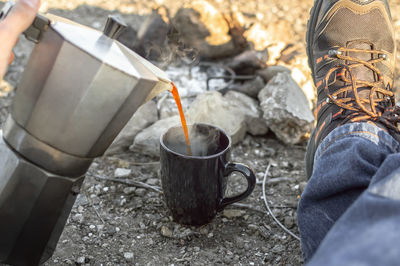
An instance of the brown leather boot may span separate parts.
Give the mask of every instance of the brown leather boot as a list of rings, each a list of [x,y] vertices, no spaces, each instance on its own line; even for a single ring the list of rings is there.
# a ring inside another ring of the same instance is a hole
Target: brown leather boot
[[[393,81],[396,47],[391,16],[387,0],[316,0],[312,9],[307,32],[307,50],[309,62],[314,82],[318,94],[316,112],[317,124],[309,141],[306,156],[306,171],[308,178],[312,174],[315,152],[320,142],[335,128],[346,123],[355,122],[365,122],[372,123],[384,129],[397,139],[400,139],[397,124],[399,120],[399,108],[395,106],[393,90]]]

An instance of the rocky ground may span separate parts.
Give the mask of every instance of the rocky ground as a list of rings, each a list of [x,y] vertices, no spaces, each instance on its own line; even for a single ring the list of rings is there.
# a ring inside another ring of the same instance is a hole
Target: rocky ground
[[[286,145],[279,141],[272,132],[258,138],[250,135],[232,148],[232,160],[245,163],[254,169],[258,180],[256,187],[251,196],[239,204],[228,207],[210,223],[201,227],[184,226],[174,223],[164,202],[162,194],[156,191],[160,186],[158,159],[138,153],[128,152],[115,156],[106,156],[95,160],[88,173],[87,177],[53,256],[45,265],[209,265],[213,264],[240,265],[302,265],[302,259],[299,241],[284,232],[266,211],[263,200],[261,183],[268,164],[272,165],[268,175],[266,190],[266,196],[274,214],[285,226],[298,235],[296,210],[299,197],[306,184],[306,179],[303,167],[305,144]],[[293,44],[297,50],[296,60],[291,65],[292,69],[298,67],[306,78],[300,82],[302,87],[309,85],[309,71],[304,63],[306,59],[304,39],[307,19],[313,1],[269,0],[261,1],[253,0],[239,1],[215,0],[210,2],[220,10],[235,9],[242,13],[247,23],[258,23],[266,28],[277,29],[271,33],[275,41],[272,45],[280,43]],[[42,8],[95,28],[102,28],[108,13],[120,13],[129,24],[137,27],[156,5],[166,5],[172,14],[185,3],[192,2],[188,0],[125,1],[107,0],[69,1],[43,0]],[[22,38],[15,50],[16,60],[10,67],[0,91],[0,126],[9,111],[13,92],[9,92],[18,82],[29,54],[32,45]],[[234,194],[244,190],[245,184],[240,176],[232,175],[229,182],[228,194]],[[400,29],[400,5],[399,1],[392,1],[393,11],[396,29]],[[128,181],[139,181],[151,186],[156,190],[131,185]],[[116,177],[120,182],[103,180]]]

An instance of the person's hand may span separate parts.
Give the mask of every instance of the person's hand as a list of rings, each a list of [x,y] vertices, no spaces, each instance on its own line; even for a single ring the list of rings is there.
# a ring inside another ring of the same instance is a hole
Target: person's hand
[[[4,75],[8,65],[11,63],[14,57],[12,50],[18,40],[19,35],[29,27],[32,23],[38,11],[40,4],[40,0],[18,0],[16,4],[8,15],[4,20],[0,22],[0,81]]]

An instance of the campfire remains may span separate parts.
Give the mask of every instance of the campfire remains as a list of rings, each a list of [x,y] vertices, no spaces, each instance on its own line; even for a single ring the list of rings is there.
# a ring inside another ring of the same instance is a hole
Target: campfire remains
[[[214,124],[224,129],[231,136],[234,143],[241,142],[247,133],[257,136],[263,136],[270,130],[285,144],[298,144],[306,141],[314,120],[311,111],[314,95],[305,57],[301,57],[297,46],[280,41],[283,30],[288,32],[289,25],[283,22],[275,27],[266,28],[258,24],[244,25],[241,12],[231,10],[226,14],[221,13],[206,1],[194,1],[191,5],[180,8],[172,18],[166,7],[159,7],[145,20],[137,32],[132,27],[120,37],[120,41],[155,63],[164,68],[179,89],[187,118],[189,124],[199,122]],[[166,129],[179,123],[175,104],[171,96],[166,92],[144,105],[134,116],[118,138],[108,150],[108,154],[115,154],[130,150],[158,157],[159,137]]]

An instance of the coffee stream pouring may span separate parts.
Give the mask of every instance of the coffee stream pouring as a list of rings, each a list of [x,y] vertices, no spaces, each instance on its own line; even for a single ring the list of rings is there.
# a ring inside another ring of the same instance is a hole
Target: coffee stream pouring
[[[0,140],[0,262],[18,265],[33,265],[45,262],[53,253],[80,188],[86,172],[94,158],[101,156],[140,105],[165,90],[171,88],[171,83],[165,73],[120,43],[115,40],[125,25],[116,18],[109,17],[103,33],[59,17],[50,15],[38,15],[31,27],[24,33],[26,37],[36,43],[17,89],[10,114],[3,128],[3,136]],[[4,18],[13,7],[13,2],[7,2],[0,14],[0,19]]]

